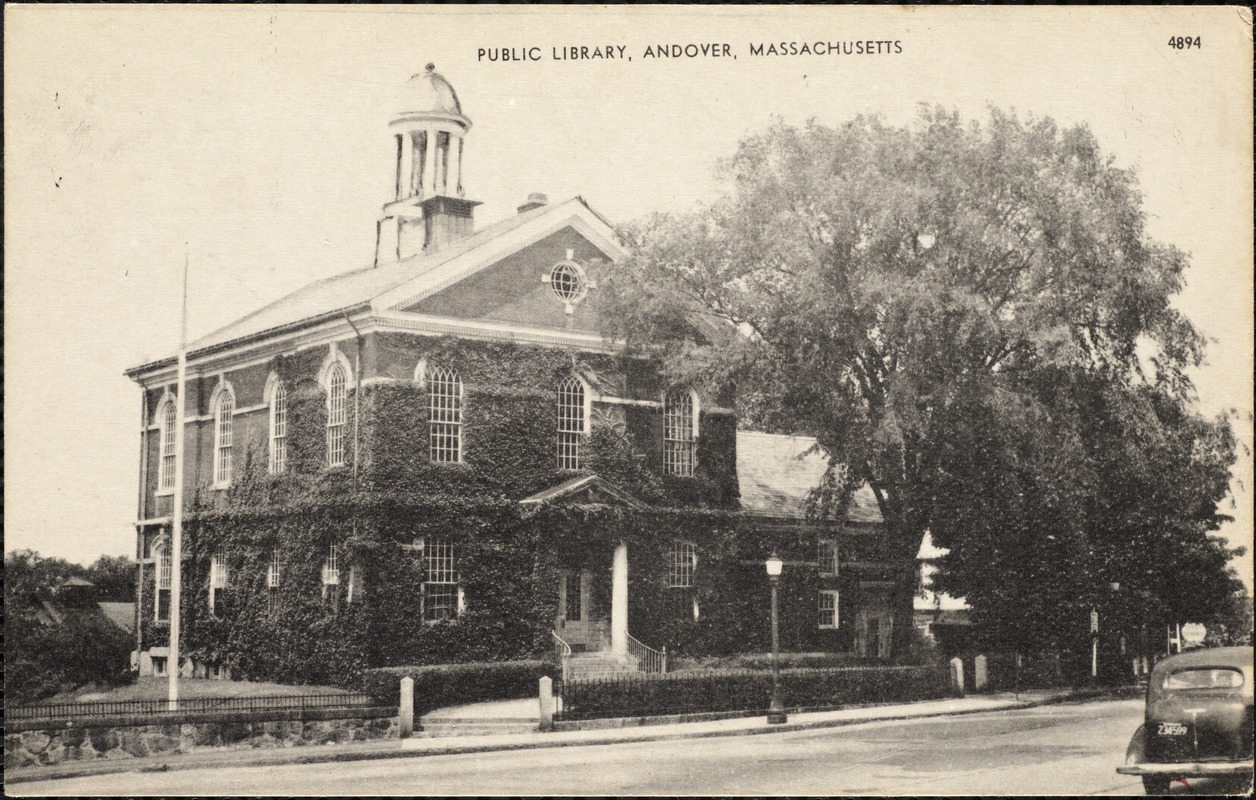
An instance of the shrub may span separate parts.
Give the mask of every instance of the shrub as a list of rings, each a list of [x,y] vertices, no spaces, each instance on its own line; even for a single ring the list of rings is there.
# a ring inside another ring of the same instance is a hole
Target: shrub
[[[644,676],[602,681],[567,681],[562,688],[563,710],[560,718],[568,720],[616,717],[634,717],[686,713],[766,710],[770,702],[772,679],[771,671],[730,671]],[[781,672],[782,703],[788,707],[833,707],[873,703],[907,702],[947,697],[953,694],[947,670],[939,666],[924,667],[853,667],[829,669],[788,669]]]
[[[365,670],[361,688],[381,703],[396,704],[400,698],[400,680],[407,676],[414,678],[414,707],[416,716],[441,707],[490,700],[527,698],[536,696],[538,679],[545,675],[557,678],[557,669],[553,664],[539,660],[519,660],[515,661],[392,667]]]
[[[87,684],[107,686],[125,685],[135,679],[128,665],[134,639],[99,614],[70,612],[61,625],[44,627],[23,619],[13,620],[6,628],[6,634],[10,634],[5,653],[5,690],[11,702],[31,702]]]

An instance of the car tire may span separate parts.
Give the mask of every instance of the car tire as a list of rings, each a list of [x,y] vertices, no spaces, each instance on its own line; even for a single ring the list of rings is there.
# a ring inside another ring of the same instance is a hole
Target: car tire
[[[1145,794],[1149,796],[1153,796],[1168,795],[1171,783],[1171,779],[1163,776],[1143,775],[1142,780]]]

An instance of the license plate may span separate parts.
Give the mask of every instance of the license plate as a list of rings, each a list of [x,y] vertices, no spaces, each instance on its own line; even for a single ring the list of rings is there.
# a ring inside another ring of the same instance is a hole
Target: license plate
[[[1158,731],[1159,735],[1172,736],[1185,735],[1188,729],[1185,724],[1177,723],[1160,723]]]

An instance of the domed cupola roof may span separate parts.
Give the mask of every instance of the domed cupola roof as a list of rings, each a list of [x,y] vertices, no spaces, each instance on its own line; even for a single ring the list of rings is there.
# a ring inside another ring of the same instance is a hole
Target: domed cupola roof
[[[424,114],[433,113],[463,116],[462,109],[455,90],[448,80],[435,71],[435,64],[428,63],[424,72],[416,74],[410,78],[400,96],[401,106],[396,110],[403,114]]]

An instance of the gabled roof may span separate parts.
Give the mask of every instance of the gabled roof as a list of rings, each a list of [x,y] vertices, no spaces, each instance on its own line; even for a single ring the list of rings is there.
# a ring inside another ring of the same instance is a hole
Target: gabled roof
[[[533,232],[539,233],[569,220],[596,230],[617,256],[621,250],[611,226],[579,196],[561,202],[538,207],[497,222],[430,254],[422,254],[396,262],[361,268],[316,281],[190,343],[188,347],[189,354],[220,347],[244,339],[310,324],[364,308],[395,309],[407,301],[445,287],[494,262],[495,243],[511,234],[524,239]],[[151,364],[147,364],[128,371],[133,373]]]
[[[820,484],[827,465],[825,457],[818,452],[808,452],[816,443],[815,437],[780,435],[746,431],[737,431],[737,465],[742,509],[758,516],[794,519],[805,518],[804,505],[809,492]],[[847,511],[846,519],[851,522],[878,523],[883,521],[877,501],[870,487],[865,485],[856,490]]]
[[[577,477],[532,495],[519,501],[522,506],[536,508],[540,506],[584,493],[601,494],[635,509],[645,509],[647,505],[633,496],[596,475],[586,475]]]

